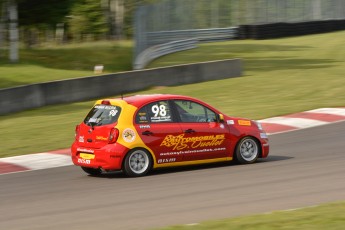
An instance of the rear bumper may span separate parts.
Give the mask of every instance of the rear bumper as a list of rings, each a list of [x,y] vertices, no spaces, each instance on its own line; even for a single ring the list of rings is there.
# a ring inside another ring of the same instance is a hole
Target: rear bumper
[[[73,163],[77,166],[81,166],[91,168],[100,168],[106,170],[121,170],[124,157],[129,149],[117,143],[113,144],[109,144],[99,149],[95,149],[83,147],[79,146],[78,143],[74,142],[71,148],[71,155]],[[86,153],[94,155],[93,159],[86,159],[81,157],[79,153]]]

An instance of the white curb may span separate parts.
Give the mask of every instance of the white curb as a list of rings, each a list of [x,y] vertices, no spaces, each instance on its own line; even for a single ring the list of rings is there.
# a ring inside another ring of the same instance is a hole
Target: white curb
[[[21,166],[29,169],[30,170],[34,170],[50,168],[58,167],[63,166],[68,166],[73,164],[70,156],[61,154],[39,153],[37,154],[31,154],[27,155],[10,157],[4,158],[0,158],[0,162],[12,164]]]

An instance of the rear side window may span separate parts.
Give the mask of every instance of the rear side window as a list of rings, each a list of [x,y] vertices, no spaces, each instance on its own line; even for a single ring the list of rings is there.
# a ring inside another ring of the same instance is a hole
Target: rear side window
[[[171,122],[173,121],[170,108],[168,101],[156,101],[158,102],[151,103],[141,108],[138,112],[136,116],[136,122],[137,124],[148,123],[162,123]]]
[[[119,106],[107,105],[95,105],[86,117],[84,121],[85,125],[95,126],[99,126],[111,124],[117,122],[119,116],[121,112],[121,108]]]

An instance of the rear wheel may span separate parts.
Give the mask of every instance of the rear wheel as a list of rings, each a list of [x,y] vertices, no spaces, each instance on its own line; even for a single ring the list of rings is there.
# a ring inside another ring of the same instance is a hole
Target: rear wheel
[[[242,139],[241,139],[236,149],[236,158],[239,163],[244,164],[254,163],[257,159],[259,155],[259,145],[257,141],[254,138],[250,137],[246,137]]]
[[[129,176],[133,177],[144,176],[150,170],[152,165],[152,161],[151,157],[147,151],[140,149],[135,149],[137,150],[133,150],[128,153],[125,159],[124,166],[124,172]]]
[[[101,169],[97,168],[93,168],[81,167],[83,171],[90,175],[95,176],[97,176],[101,174],[102,173]]]

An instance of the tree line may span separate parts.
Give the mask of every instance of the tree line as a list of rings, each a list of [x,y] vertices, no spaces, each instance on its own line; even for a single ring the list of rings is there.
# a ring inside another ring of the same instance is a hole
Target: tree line
[[[32,47],[43,42],[52,41],[61,42],[106,39],[118,39],[131,38],[133,34],[133,29],[132,24],[134,11],[139,5],[149,3],[155,2],[155,0],[48,0],[0,0],[0,49],[8,45],[10,52],[10,59],[18,59],[18,54],[14,54],[18,48],[18,41],[22,42],[28,47]]]

